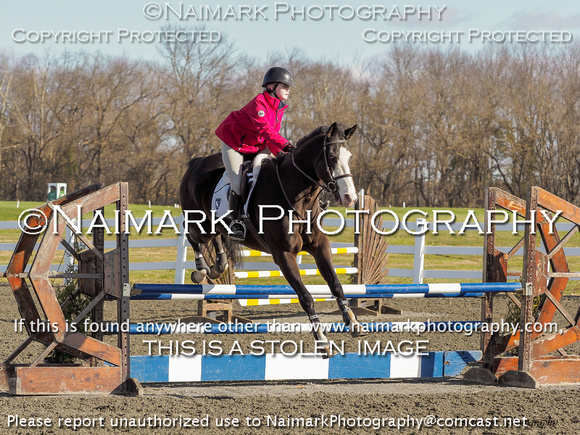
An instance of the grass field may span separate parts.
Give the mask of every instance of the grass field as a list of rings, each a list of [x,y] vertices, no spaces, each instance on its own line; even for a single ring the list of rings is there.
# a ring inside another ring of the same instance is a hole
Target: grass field
[[[427,233],[426,246],[440,246],[449,247],[449,253],[444,255],[426,255],[425,262],[425,270],[464,270],[477,271],[482,269],[482,260],[480,256],[454,255],[454,247],[483,247],[483,236],[476,231],[468,231],[464,234],[451,234],[444,225],[440,225],[438,234]],[[164,248],[132,248],[130,252],[130,262],[135,263],[170,261],[175,261],[177,249],[172,247]],[[174,282],[174,270],[161,270],[159,271],[133,271],[130,276],[131,282],[142,282],[163,283]],[[17,206],[16,202],[0,201],[0,221],[16,221],[24,210],[40,206],[42,203],[22,202]],[[170,210],[173,217],[178,217],[182,211],[178,208],[162,206],[152,206],[132,204],[130,208],[134,217],[140,221],[149,209],[153,218],[161,218],[166,210]],[[474,224],[473,215],[483,228],[484,210],[476,209],[472,215],[469,209],[454,208],[449,210],[455,215],[455,222],[462,224],[469,216],[468,223]],[[413,269],[413,256],[405,254],[389,254],[388,268]],[[416,237],[406,232],[401,225],[398,231],[390,235],[386,236],[390,245],[413,245]],[[138,234],[134,229],[130,237],[134,239],[168,239],[177,237],[172,229],[166,227],[158,234],[147,235],[145,230]],[[515,245],[523,235],[523,226],[520,232],[517,236],[505,230],[497,233],[497,245],[506,247]],[[352,243],[354,230],[346,227],[340,234],[330,236],[331,242]],[[21,230],[0,230],[0,243],[13,243],[17,241]],[[287,282],[282,278],[270,278],[268,279],[247,279],[239,282],[262,284],[281,284]],[[348,266],[353,263],[353,255],[337,255],[334,260],[335,265]],[[580,257],[569,257],[570,270],[580,270]],[[0,251],[0,264],[7,265],[12,252]],[[389,209],[401,219],[411,208],[394,208]],[[389,283],[407,283],[412,281],[408,278],[401,278],[389,277]],[[305,283],[323,283],[321,277],[304,277]],[[110,205],[105,208],[105,218],[113,218],[114,205]],[[435,209],[421,209],[427,213],[426,220],[432,223]],[[521,257],[515,257],[511,269],[521,269]],[[252,262],[272,262],[268,257],[247,259]],[[566,246],[580,246],[579,238],[575,236]],[[576,293],[579,286],[571,282],[569,292]],[[334,208],[338,213],[349,218],[344,208]],[[304,255],[302,263],[313,263],[313,258]],[[440,212],[439,219],[449,219],[451,214]],[[55,264],[62,264],[62,253],[55,258]],[[409,223],[422,216],[416,213],[410,217]],[[189,247],[188,259],[193,260],[193,252]],[[388,213],[382,215],[387,220],[394,220]],[[114,240],[114,235],[107,235],[105,240]],[[343,277],[342,282],[348,282],[350,277]],[[336,218],[336,214],[330,214],[329,218]],[[333,227],[325,227],[326,230],[333,231]],[[90,215],[85,215],[84,219],[90,219]],[[153,233],[158,229],[154,225]],[[186,275],[187,282],[190,271]]]

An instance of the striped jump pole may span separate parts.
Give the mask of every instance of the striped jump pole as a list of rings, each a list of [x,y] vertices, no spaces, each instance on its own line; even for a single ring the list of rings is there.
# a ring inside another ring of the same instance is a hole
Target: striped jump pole
[[[256,299],[273,298],[280,299],[297,298],[294,290],[288,285],[235,285],[167,284],[134,284],[131,298],[138,299],[170,299]],[[514,292],[521,289],[521,282],[513,283],[449,283],[427,284],[387,284],[365,285],[346,285],[342,287],[347,298],[363,298],[424,297],[479,297],[486,293]],[[307,289],[314,298],[329,298],[333,295],[327,285],[306,285]]]
[[[278,298],[246,299],[237,299],[238,303],[243,307],[248,306],[260,306],[273,305],[286,304],[299,303],[299,300],[296,295],[295,297],[287,299]],[[313,297],[314,302],[322,302],[333,301],[335,298],[331,298],[321,297],[323,298]]]
[[[351,254],[355,254],[359,253],[359,247],[343,247],[341,248],[331,248],[331,253],[334,255]],[[243,257],[262,257],[271,256],[271,254],[256,250],[242,250],[240,254]],[[300,251],[297,255],[300,256],[307,255],[311,255],[304,251]]]
[[[297,302],[298,300],[296,294],[292,295],[271,295],[251,294],[241,295],[237,294],[227,295],[205,294],[171,293],[144,293],[132,295],[130,300],[219,300],[255,300],[274,301],[278,304],[280,301]],[[475,293],[416,293],[398,294],[387,293],[383,294],[379,293],[373,294],[345,294],[346,299],[357,299],[372,298],[376,299],[399,298],[448,298],[452,297],[469,298],[478,298],[482,297],[486,294],[480,291]],[[335,299],[332,295],[323,295],[311,294],[315,301],[324,301]]]
[[[280,270],[273,271],[235,271],[235,278],[259,278],[280,277],[284,276]],[[343,268],[334,268],[336,275],[345,275],[356,274],[358,271],[358,269],[354,267],[347,267]],[[316,276],[320,275],[319,269],[300,269],[300,276]]]

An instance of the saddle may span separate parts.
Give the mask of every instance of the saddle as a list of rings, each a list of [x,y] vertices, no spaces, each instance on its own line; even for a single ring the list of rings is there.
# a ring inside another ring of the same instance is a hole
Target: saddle
[[[237,241],[241,241],[245,240],[246,226],[245,222],[248,218],[248,204],[255,185],[253,170],[253,160],[254,156],[250,156],[245,157],[242,167],[240,205],[237,210],[233,210],[232,214],[225,218],[225,222],[230,226],[230,230],[234,230],[231,225],[237,224],[239,227],[235,232],[242,235],[239,237],[233,237],[230,233],[230,237]],[[228,213],[229,208],[230,186],[230,181],[225,170],[223,175],[215,187],[212,197],[212,208],[215,212],[215,217],[220,218]]]

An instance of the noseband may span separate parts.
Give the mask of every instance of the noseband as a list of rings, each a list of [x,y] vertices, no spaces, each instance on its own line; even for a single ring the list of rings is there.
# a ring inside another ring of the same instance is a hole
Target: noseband
[[[340,179],[349,177],[353,179],[353,175],[349,173],[345,174],[335,177],[330,169],[328,162],[327,153],[327,146],[330,145],[340,143],[347,143],[347,140],[338,140],[327,142],[327,137],[325,136],[322,149],[314,165],[315,169],[321,157],[324,156],[324,160],[326,168],[326,171],[330,179],[330,181],[325,184],[322,184],[310,176],[299,167],[298,166],[295,161],[294,153],[292,153],[292,162],[294,167],[304,176],[324,190],[332,193],[336,195],[337,190],[338,192],[337,181]]]

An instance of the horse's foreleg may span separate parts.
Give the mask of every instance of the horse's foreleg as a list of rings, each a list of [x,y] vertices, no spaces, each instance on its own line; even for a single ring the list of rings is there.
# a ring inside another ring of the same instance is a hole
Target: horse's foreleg
[[[322,277],[327,283],[333,295],[336,299],[345,324],[350,327],[351,335],[357,337],[364,335],[363,329],[356,316],[350,307],[348,301],[345,296],[342,286],[334,269],[332,261],[332,256],[330,246],[327,238],[324,242],[324,239],[319,246],[313,246],[306,250],[312,254]]]
[[[228,267],[228,260],[224,248],[221,235],[217,235],[213,240],[213,244],[216,254],[216,260],[215,264],[211,266],[209,276],[211,279],[215,279],[219,278],[222,274]]]
[[[210,272],[210,268],[205,259],[202,253],[202,245],[198,243],[191,242],[194,251],[196,268],[191,275],[191,280],[195,283],[201,283]]]
[[[296,260],[296,255],[289,252],[285,252],[278,254],[273,254],[275,263],[279,266],[286,279],[297,294],[300,305],[307,314],[312,327],[313,334],[316,341],[321,343],[323,348],[323,358],[327,358],[331,356],[330,343],[324,332],[323,326],[314,308],[314,301],[311,295],[306,288],[300,276],[300,272]]]

